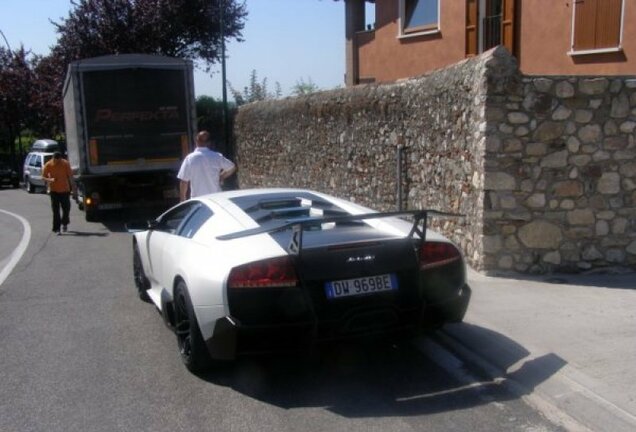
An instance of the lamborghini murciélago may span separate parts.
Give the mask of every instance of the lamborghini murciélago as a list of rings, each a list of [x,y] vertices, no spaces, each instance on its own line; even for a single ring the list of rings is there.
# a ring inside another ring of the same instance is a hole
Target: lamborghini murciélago
[[[205,369],[215,360],[231,360],[240,355],[305,349],[318,344],[358,338],[393,339],[413,335],[424,329],[462,320],[468,305],[471,291],[467,284],[464,259],[458,247],[438,233],[426,228],[428,218],[450,216],[433,210],[379,213],[351,202],[314,191],[294,189],[253,189],[218,193],[182,202],[143,226],[129,227],[134,233],[132,242],[134,279],[140,298],[155,304],[168,326],[175,332],[181,357],[187,368],[193,371]]]

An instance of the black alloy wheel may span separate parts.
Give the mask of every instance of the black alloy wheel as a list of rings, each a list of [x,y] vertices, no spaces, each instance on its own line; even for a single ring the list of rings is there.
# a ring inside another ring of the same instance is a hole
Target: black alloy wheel
[[[174,327],[180,354],[182,361],[188,370],[194,373],[204,372],[210,365],[211,359],[197,323],[190,297],[186,285],[183,281],[179,281],[174,292]]]
[[[146,291],[150,288],[150,284],[144,272],[137,244],[135,243],[133,246],[133,266],[134,282],[137,289],[139,298],[145,302],[152,302]]]

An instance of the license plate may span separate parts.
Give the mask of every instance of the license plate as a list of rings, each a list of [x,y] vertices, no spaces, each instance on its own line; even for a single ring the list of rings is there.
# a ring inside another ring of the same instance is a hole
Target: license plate
[[[334,281],[325,283],[325,290],[326,294],[329,299],[370,294],[395,290],[398,289],[397,275],[393,274],[388,274]]]

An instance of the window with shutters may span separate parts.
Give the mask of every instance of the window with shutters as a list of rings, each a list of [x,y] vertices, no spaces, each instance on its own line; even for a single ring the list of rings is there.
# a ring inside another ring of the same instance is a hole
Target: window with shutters
[[[439,22],[440,0],[400,0],[399,4],[400,14],[400,36],[406,36],[435,33],[439,31]]]
[[[572,27],[572,49],[571,54],[582,54],[602,52],[611,52],[620,50],[622,43],[622,33],[624,0],[574,0]]]
[[[502,10],[502,0],[491,0],[485,2],[483,7],[484,11],[481,20],[481,28],[482,32],[481,41],[482,46],[481,51],[485,51],[501,44],[502,42],[502,36],[501,32],[503,11]]]
[[[499,45],[505,46],[513,55],[517,55],[516,48],[516,28],[517,19],[516,12],[518,0],[466,0],[466,54],[468,57],[473,56]]]

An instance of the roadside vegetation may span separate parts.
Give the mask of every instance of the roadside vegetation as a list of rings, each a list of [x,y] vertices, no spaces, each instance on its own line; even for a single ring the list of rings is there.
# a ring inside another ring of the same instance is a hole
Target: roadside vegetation
[[[62,89],[68,63],[79,59],[103,55],[133,53],[157,54],[194,60],[197,66],[207,70],[220,61],[222,35],[228,40],[242,41],[242,31],[247,13],[243,0],[72,0],[69,15],[59,21],[53,21],[58,37],[47,56],[35,55],[26,46],[14,50],[0,47],[0,158],[5,159],[17,167],[24,150],[25,138],[37,137],[60,138],[63,133]],[[220,22],[223,15],[223,30]]]
[[[50,138],[64,142],[64,127],[61,97],[68,63],[79,59],[112,54],[139,53],[156,54],[189,59],[198,67],[208,71],[221,60],[221,37],[241,41],[247,13],[244,0],[72,0],[68,17],[52,22],[58,36],[48,56],[36,55],[23,45],[13,51],[0,45],[0,161],[8,162],[18,169],[32,142],[39,138]],[[285,97],[279,83],[275,81],[272,88],[267,77],[259,78],[257,71],[252,69],[248,85],[239,90],[228,83],[230,92],[235,102],[229,105],[228,118],[230,130],[236,108],[247,103]],[[223,103],[209,96],[200,96],[196,102],[199,128],[220,131],[223,127]],[[310,78],[300,78],[289,92],[291,96],[305,95],[321,90]],[[221,4],[223,4],[223,32],[221,32]]]

